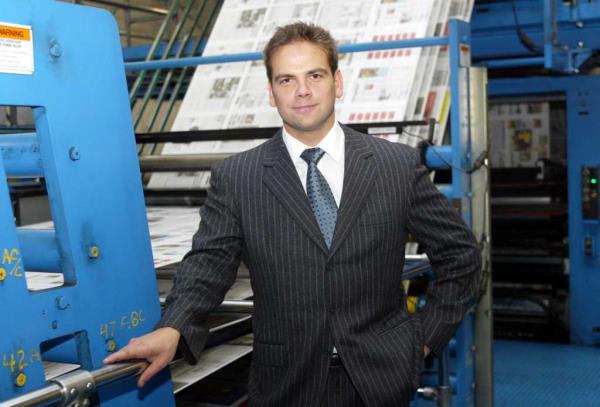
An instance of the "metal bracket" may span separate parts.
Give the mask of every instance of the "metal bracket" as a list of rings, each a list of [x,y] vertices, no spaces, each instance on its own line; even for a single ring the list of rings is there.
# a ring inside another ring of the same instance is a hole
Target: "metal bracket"
[[[419,388],[417,391],[421,398],[432,401],[436,401],[436,405],[439,407],[450,407],[452,404],[452,390],[450,386],[439,386],[437,387],[427,387]]]
[[[49,381],[61,386],[61,391],[62,401],[61,406],[70,407],[85,407],[90,405],[89,397],[95,392],[96,387],[93,375],[89,371],[79,370],[61,376]]]

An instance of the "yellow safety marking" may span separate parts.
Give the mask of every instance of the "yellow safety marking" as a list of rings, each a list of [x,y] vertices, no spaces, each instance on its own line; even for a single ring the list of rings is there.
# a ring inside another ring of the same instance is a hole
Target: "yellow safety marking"
[[[417,311],[418,297],[413,296],[409,296],[407,299],[407,307],[410,314],[414,313]]]
[[[25,385],[27,380],[27,378],[25,374],[23,373],[19,373],[16,378],[15,380],[15,384],[19,387],[21,387]]]

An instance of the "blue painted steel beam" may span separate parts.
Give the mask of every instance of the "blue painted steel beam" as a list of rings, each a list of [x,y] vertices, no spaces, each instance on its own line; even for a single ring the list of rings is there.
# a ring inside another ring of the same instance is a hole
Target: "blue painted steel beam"
[[[29,271],[48,272],[62,272],[61,263],[56,234],[54,230],[39,230],[18,228],[17,235],[21,250],[22,257],[24,264],[25,270]]]
[[[42,161],[40,153],[39,144],[35,133],[27,133],[25,134],[10,134],[0,136],[0,149],[4,163],[6,173],[8,177],[43,177]]]
[[[452,146],[448,145],[444,145],[442,146],[432,146],[428,147],[425,154],[426,164],[428,168],[433,169],[449,169],[452,161]]]
[[[482,61],[477,65],[481,65],[491,69],[502,68],[529,67],[527,66],[543,66],[545,62],[545,57],[525,57],[523,58],[517,58],[499,59]]]
[[[247,52],[249,53],[228,54],[212,56],[206,56],[168,59],[157,61],[126,63],[124,68],[129,71],[142,70],[182,68],[180,67],[214,64],[262,60],[262,53],[258,52]],[[373,42],[354,44],[346,44],[337,48],[340,53],[361,52],[379,50],[420,47],[440,46],[448,44],[448,37],[435,37],[431,38],[378,42]]]
[[[517,57],[538,57],[543,55],[545,40],[545,30],[551,29],[550,25],[544,25],[544,20],[551,17],[550,9],[544,11],[544,3],[550,0],[515,0],[514,4],[520,28],[530,39],[537,48],[534,52],[525,47],[519,38],[514,14],[512,1],[487,3],[475,5],[471,22],[472,38],[472,56],[474,61],[493,59]],[[574,8],[558,0],[554,0],[556,25],[558,29],[558,40],[561,45],[566,45],[571,49],[576,50],[581,42],[585,48],[594,49],[600,49],[600,6],[597,2],[591,3],[585,3],[581,2]]]
[[[469,45],[469,25],[459,20],[450,20],[448,25],[450,42],[449,47],[450,73],[451,115],[450,121],[451,127],[451,145],[454,147],[452,151],[452,186],[453,200],[457,200],[463,203],[463,198],[470,190],[470,186],[468,180],[460,170],[465,167],[465,158],[468,152],[469,146],[465,145],[464,140],[468,140],[467,135],[462,134],[463,131],[464,109],[468,109],[468,105],[463,104],[463,93],[467,90],[466,83],[467,78],[465,70],[470,65],[470,61],[462,61],[461,54],[462,39],[466,38]],[[462,207],[462,214],[468,225],[471,225],[470,212],[470,207]],[[468,63],[465,67],[464,63]]]

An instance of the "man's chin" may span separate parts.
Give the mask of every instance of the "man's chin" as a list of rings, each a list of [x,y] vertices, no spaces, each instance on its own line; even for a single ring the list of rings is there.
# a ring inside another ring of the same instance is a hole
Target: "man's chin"
[[[315,122],[316,121],[300,121],[296,120],[296,121],[284,122],[287,128],[300,133],[310,133],[317,132],[325,127],[326,127],[327,121],[328,120]]]

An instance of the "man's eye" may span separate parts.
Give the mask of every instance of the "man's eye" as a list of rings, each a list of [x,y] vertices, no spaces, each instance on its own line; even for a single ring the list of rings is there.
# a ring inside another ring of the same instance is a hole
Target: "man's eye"
[[[279,83],[282,84],[286,84],[290,83],[290,79],[288,78],[284,78],[280,80]]]
[[[315,73],[311,75],[311,78],[314,79],[319,79],[323,77],[323,75],[319,73]]]

